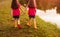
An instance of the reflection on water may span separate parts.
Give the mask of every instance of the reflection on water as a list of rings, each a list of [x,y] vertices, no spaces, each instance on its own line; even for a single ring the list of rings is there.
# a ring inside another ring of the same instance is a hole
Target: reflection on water
[[[37,15],[41,18],[47,22],[50,22],[54,24],[57,24],[58,28],[60,25],[60,15],[58,14],[57,13],[56,8],[57,10],[56,6],[55,8],[53,8],[49,10],[44,11],[42,10],[37,9],[37,11],[36,15]]]

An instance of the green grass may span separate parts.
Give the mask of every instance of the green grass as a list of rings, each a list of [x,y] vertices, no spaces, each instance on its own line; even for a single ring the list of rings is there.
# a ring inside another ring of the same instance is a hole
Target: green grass
[[[11,15],[10,16],[11,11],[10,4],[10,0],[8,1],[6,2],[8,3],[0,4],[0,37],[60,37],[60,29],[57,28],[56,25],[54,25],[48,22],[46,22],[38,17],[37,15],[36,17],[37,25],[38,29],[37,30],[33,28],[33,26],[30,27],[26,26],[27,20],[28,22],[28,17],[27,13],[25,14],[21,14],[21,17],[20,15],[22,29],[14,28],[13,27],[13,19]]]

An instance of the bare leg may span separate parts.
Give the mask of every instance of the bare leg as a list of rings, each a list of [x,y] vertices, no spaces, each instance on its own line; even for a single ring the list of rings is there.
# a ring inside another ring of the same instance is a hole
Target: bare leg
[[[33,18],[34,26],[35,29],[37,29],[36,23],[36,19]]]
[[[27,23],[28,26],[31,26],[30,23],[31,22],[31,18],[30,17]]]
[[[20,19],[17,19],[17,24],[21,25],[20,24]]]
[[[14,19],[14,27],[17,27],[17,19]]]
[[[21,28],[20,23],[20,19],[17,19],[17,25],[20,30]]]

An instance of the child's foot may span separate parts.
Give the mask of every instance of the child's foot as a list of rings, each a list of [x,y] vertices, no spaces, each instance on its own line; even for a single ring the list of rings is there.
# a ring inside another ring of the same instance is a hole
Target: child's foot
[[[21,28],[20,24],[19,23],[18,25],[17,25],[20,30]]]
[[[33,27],[36,29],[37,29],[37,27]]]
[[[13,26],[16,28],[17,28],[17,26]]]
[[[30,27],[31,26],[28,22],[27,25],[28,26]]]

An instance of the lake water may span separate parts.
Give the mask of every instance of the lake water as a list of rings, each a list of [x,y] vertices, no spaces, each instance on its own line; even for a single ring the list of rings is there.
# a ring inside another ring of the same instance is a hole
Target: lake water
[[[44,11],[42,10],[37,9],[36,15],[40,17],[42,19],[47,22],[50,22],[54,24],[57,24],[57,28],[58,26],[60,29],[60,15],[58,14],[57,13],[56,8],[52,8],[52,9]]]

